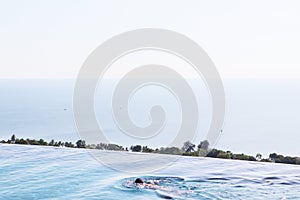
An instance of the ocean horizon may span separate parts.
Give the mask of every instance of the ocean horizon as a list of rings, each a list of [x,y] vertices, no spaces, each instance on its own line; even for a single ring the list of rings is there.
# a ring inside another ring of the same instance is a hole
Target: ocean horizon
[[[223,131],[215,148],[254,155],[260,153],[267,158],[270,153],[274,152],[286,155],[296,156],[300,156],[300,151],[298,147],[298,125],[300,122],[298,115],[300,111],[298,104],[300,101],[300,94],[296,92],[300,90],[300,80],[259,80],[255,79],[241,80],[224,80],[224,85],[226,97],[226,114],[224,124]],[[77,132],[73,114],[72,101],[75,79],[50,79],[46,80],[34,79],[5,79],[0,80],[0,81],[0,103],[1,107],[0,118],[0,139],[8,140],[13,133],[19,138],[45,139],[49,141],[52,139],[56,140],[76,142],[80,137]],[[118,141],[117,137],[122,134],[112,123],[112,121],[105,121],[107,116],[112,114],[111,113],[99,113],[99,123],[107,123],[104,131],[108,136],[112,135],[111,142],[125,146],[132,145],[132,139]],[[156,144],[149,144],[145,143],[145,145],[156,147],[161,146]],[[139,104],[144,102],[141,94]],[[132,111],[138,114],[139,109],[136,108]],[[155,94],[155,88],[150,88],[148,92],[152,90]],[[204,100],[203,104],[206,106],[206,100]],[[203,133],[198,133],[203,136],[201,136],[204,140]],[[166,101],[170,101],[167,97]],[[204,120],[205,123],[210,122]]]

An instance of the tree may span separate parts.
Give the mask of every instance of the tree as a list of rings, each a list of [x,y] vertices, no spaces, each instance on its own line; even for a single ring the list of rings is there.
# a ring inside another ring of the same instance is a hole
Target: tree
[[[130,149],[134,152],[141,152],[142,148],[141,145],[134,145],[136,146],[131,146]]]
[[[169,147],[163,148],[163,147],[159,149],[161,150],[154,150],[161,154],[168,154],[177,155],[181,155],[183,152],[177,147]]]
[[[38,142],[38,145],[43,145],[47,146],[49,144],[47,142],[42,139],[41,138]]]
[[[118,151],[122,150],[122,146],[120,146],[116,144],[108,144],[107,146],[107,150]]]
[[[95,148],[101,150],[106,150],[108,147],[108,145],[104,143],[99,143],[101,144],[97,144]]]
[[[274,162],[275,162],[275,157],[276,159],[277,155],[276,153],[272,153],[269,155],[269,159]]]
[[[188,152],[194,152],[195,144],[194,144],[189,141],[185,141],[187,142],[184,142],[182,149],[183,151]]]
[[[53,139],[49,142],[49,146],[54,146],[54,142],[55,143]]]
[[[14,142],[15,142],[16,138],[14,134],[11,136],[11,141]]]
[[[203,149],[199,148],[198,148],[197,152],[198,156],[203,157],[205,157],[208,153],[209,152]]]
[[[16,144],[23,144],[28,145],[29,143],[29,141],[28,140],[24,140],[23,138],[19,139],[16,139]]]
[[[259,161],[262,159],[262,155],[259,153],[257,153],[256,156],[256,160],[260,160]]]
[[[208,151],[209,146],[209,142],[206,140],[203,141],[202,140],[198,146],[198,149],[202,149],[206,151]]]
[[[154,150],[150,148],[147,146],[143,146],[142,148],[142,152],[150,153],[154,151]]]
[[[76,143],[76,147],[79,148],[86,148],[86,144],[84,140],[78,140]]]
[[[212,149],[207,155],[207,157],[210,157],[217,158],[218,154],[219,154],[223,151],[216,149]]]
[[[73,142],[65,142],[65,147],[68,147],[73,148],[74,146],[75,145],[71,143]]]

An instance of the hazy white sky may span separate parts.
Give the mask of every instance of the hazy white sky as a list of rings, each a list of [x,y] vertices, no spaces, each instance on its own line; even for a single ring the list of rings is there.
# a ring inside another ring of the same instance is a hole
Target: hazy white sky
[[[134,29],[150,27],[169,29],[182,33],[194,40],[204,48],[215,63],[220,73],[221,77],[226,78],[236,77],[241,78],[300,78],[300,1],[256,0],[249,1],[217,0],[208,1],[192,0],[188,1],[160,0],[143,1],[137,0],[118,1],[114,0],[106,1],[92,0],[88,1],[84,0],[50,0],[40,1],[36,0],[20,1],[12,0],[8,1],[0,0],[0,78],[75,78],[82,64],[89,54],[94,49],[104,41],[114,35]]]

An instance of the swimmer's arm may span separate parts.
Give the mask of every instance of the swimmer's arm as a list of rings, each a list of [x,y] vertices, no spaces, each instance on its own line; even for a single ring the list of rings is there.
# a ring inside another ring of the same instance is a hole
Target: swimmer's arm
[[[151,189],[156,189],[164,191],[171,191],[171,189],[169,188],[164,187],[153,184],[146,184],[146,188],[147,187]]]

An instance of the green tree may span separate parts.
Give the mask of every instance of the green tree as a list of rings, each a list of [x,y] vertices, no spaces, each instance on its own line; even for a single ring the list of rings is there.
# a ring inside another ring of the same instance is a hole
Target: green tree
[[[223,152],[223,151],[216,149],[212,149],[207,155],[207,157],[210,157],[217,158],[219,153]]]
[[[203,141],[202,140],[198,146],[198,149],[202,149],[206,151],[208,151],[209,146],[209,142],[206,140]]]
[[[95,148],[101,150],[106,150],[108,147],[108,145],[104,143],[99,143],[101,144],[97,144]]]
[[[74,146],[75,145],[71,143],[73,142],[65,142],[65,147],[73,148]]]
[[[43,145],[47,146],[49,144],[47,142],[42,139],[41,138],[38,142],[39,145]]]
[[[55,143],[53,139],[49,142],[49,146],[54,146],[54,142]]]
[[[122,150],[123,147],[116,144],[108,144],[106,148],[107,150],[118,151]]]
[[[16,141],[16,137],[14,133],[11,137],[11,141],[14,142]]]
[[[259,161],[262,159],[262,155],[259,153],[257,153],[256,156],[256,160],[260,160]]]
[[[134,145],[136,146],[131,146],[130,148],[132,152],[141,152],[142,148],[141,145]]]
[[[84,140],[78,140],[76,143],[76,147],[79,148],[86,148],[86,144]]]
[[[21,139],[17,139],[16,142],[16,144],[23,144],[28,145],[29,143],[29,141],[28,140],[24,140],[22,137]]]
[[[189,153],[190,152],[194,152],[195,144],[194,144],[189,141],[185,141],[187,142],[184,142],[182,149],[184,151]]]
[[[269,155],[269,159],[274,162],[275,162],[275,157],[276,159],[277,155],[276,153],[272,153]]]
[[[164,154],[168,154],[177,155],[181,155],[183,153],[182,150],[177,147],[168,147],[164,148],[160,148],[160,150],[154,150],[159,152],[157,153]]]
[[[142,148],[142,152],[151,153],[154,151],[154,150],[150,148],[147,146],[143,146]]]

